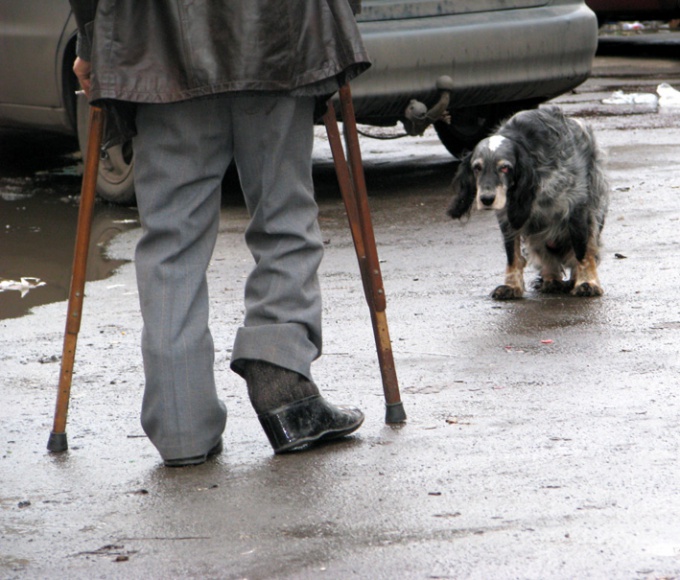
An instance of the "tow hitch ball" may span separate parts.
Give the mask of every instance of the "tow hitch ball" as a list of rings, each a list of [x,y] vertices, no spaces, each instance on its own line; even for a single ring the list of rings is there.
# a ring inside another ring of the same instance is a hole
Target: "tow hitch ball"
[[[450,116],[447,110],[450,102],[451,92],[455,86],[450,76],[440,76],[436,82],[436,87],[439,92],[439,101],[429,109],[425,104],[414,99],[411,100],[404,113],[405,117],[403,124],[407,133],[412,136],[421,136],[430,124],[440,120],[450,124]]]

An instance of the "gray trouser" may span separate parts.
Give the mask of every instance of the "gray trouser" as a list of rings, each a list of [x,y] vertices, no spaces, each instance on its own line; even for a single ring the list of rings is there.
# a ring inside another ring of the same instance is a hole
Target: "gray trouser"
[[[142,348],[146,381],[142,410],[142,426],[165,460],[202,454],[218,441],[225,427],[226,409],[217,397],[214,376],[214,344],[208,325],[208,291],[206,275],[218,232],[222,178],[231,160],[235,160],[251,219],[245,237],[256,264],[245,286],[245,324],[237,331],[231,363],[233,369],[242,374],[244,361],[251,359],[265,360],[311,378],[310,365],[321,353],[321,299],[317,274],[323,251],[311,174],[311,155],[313,143],[313,98],[239,95],[196,100],[172,104],[139,105],[137,117],[138,136],[134,140],[136,193],[143,234],[136,249],[136,267],[143,323]]]

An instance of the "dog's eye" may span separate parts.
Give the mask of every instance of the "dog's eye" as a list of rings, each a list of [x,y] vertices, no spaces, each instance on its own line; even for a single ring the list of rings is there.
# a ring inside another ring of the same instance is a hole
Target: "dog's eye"
[[[473,172],[477,174],[481,172],[482,170],[482,164],[480,163],[476,163],[472,165],[472,168]]]
[[[506,164],[504,164],[499,166],[499,171],[505,174],[506,174],[510,173],[511,169],[511,166]]]

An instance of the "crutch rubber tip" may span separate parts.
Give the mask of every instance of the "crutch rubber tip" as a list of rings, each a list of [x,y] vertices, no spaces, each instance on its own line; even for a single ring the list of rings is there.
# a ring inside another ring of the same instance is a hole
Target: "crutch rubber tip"
[[[63,433],[59,433],[51,432],[50,436],[48,441],[47,448],[50,452],[62,452],[67,450],[68,448],[67,436],[65,432]]]
[[[406,421],[406,414],[402,402],[397,402],[399,403],[386,404],[386,411],[385,422],[389,424],[396,423],[402,423]]]

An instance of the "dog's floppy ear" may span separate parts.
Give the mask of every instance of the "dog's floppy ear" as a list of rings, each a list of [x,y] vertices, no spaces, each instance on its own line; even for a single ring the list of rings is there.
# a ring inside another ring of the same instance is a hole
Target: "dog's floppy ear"
[[[472,153],[468,153],[462,160],[458,167],[451,185],[453,192],[453,196],[447,209],[447,214],[454,219],[462,217],[470,213],[473,202],[476,196],[476,181],[474,173],[471,166],[471,161]]]
[[[538,176],[535,170],[534,165],[526,149],[521,144],[516,144],[515,149],[515,165],[513,175],[514,181],[508,192],[507,212],[508,220],[514,229],[519,230],[530,217],[531,209],[539,182]]]

